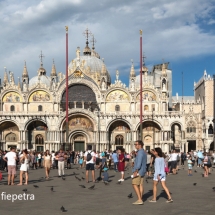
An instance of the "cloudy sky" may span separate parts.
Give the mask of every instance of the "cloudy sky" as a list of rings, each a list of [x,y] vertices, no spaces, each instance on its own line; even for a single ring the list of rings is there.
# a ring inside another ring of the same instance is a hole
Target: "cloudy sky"
[[[65,25],[69,25],[69,62],[75,57],[75,52],[77,45],[83,50],[85,43],[85,37],[82,35],[87,26],[97,39],[96,50],[105,61],[108,69],[112,76],[112,81],[115,81],[115,72],[117,68],[120,72],[120,78],[127,84],[132,58],[134,61],[137,73],[138,71],[139,59],[139,29],[143,29],[143,49],[146,56],[146,63],[150,69],[152,65],[162,63],[162,59],[166,62],[170,62],[170,67],[173,71],[173,95],[177,92],[181,93],[181,73],[184,72],[184,77],[185,95],[193,95],[193,82],[198,80],[203,74],[205,68],[210,75],[215,74],[215,0],[122,0],[20,0],[0,0],[0,73],[3,76],[5,66],[9,70],[14,72],[16,78],[21,76],[25,59],[30,77],[36,76],[40,63],[39,56],[41,49],[45,55],[44,62],[44,66],[49,75],[51,70],[52,60],[54,57],[56,66],[58,72],[65,72]]]

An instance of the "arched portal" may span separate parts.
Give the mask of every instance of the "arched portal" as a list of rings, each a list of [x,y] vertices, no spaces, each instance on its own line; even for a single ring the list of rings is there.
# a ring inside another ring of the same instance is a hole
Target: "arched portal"
[[[0,124],[0,149],[5,150],[9,150],[10,146],[11,147],[19,148],[19,143],[18,145],[19,139],[19,129],[17,125],[13,122],[8,121],[6,122],[2,122],[4,123]]]
[[[92,120],[88,117],[84,115],[80,114],[75,114],[77,115],[71,115],[69,118],[69,124],[70,142],[68,143],[66,143],[66,122],[64,122],[62,127],[63,133],[63,147],[64,149],[73,150],[80,150],[84,151],[86,148],[87,144],[91,144],[93,143],[89,141],[93,139],[94,129],[94,124]]]
[[[142,129],[142,134],[144,145],[146,150],[149,150],[155,147],[156,144],[160,143],[161,132],[161,128],[160,127],[156,122],[150,121],[144,121],[142,125],[143,131]],[[137,139],[140,139],[140,125],[138,129],[139,133],[139,137],[138,135]]]
[[[126,122],[119,120],[112,123],[109,128],[109,148],[111,148],[113,150],[124,147],[126,151],[130,151],[130,147],[129,143],[131,142],[132,138],[131,131],[129,126]]]
[[[97,106],[96,96],[93,90],[89,87],[85,85],[81,84],[73,84],[75,85],[71,85],[68,90],[69,92],[68,103],[69,101],[69,108],[82,108],[94,111],[95,108],[99,108]],[[61,104],[61,108],[64,112],[66,109],[66,92],[64,92],[62,96]]]
[[[173,142],[173,146],[172,144],[171,149],[174,149],[179,150],[185,147],[183,146],[182,145],[182,132],[181,125],[178,123],[173,123],[171,127],[171,138]],[[192,130],[191,128],[190,132]]]
[[[29,149],[33,149],[37,151],[44,151],[45,149],[45,142],[48,140],[46,139],[48,127],[47,126],[44,122],[37,120],[35,120],[28,124],[27,129],[27,133],[28,147]]]

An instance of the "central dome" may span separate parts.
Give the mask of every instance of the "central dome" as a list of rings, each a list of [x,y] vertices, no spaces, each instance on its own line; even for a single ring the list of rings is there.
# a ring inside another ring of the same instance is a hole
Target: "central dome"
[[[80,65],[84,60],[84,69],[90,68],[90,72],[93,73],[100,73],[101,75],[102,69],[103,61],[95,56],[87,55],[83,55],[85,56],[80,56],[78,60],[78,58],[76,58],[69,64],[69,68],[72,69],[73,65],[73,62],[75,62],[77,66],[78,61],[80,61]],[[110,75],[107,69],[106,69],[106,72],[108,79],[109,84],[111,81]],[[104,67],[106,68],[106,66]]]

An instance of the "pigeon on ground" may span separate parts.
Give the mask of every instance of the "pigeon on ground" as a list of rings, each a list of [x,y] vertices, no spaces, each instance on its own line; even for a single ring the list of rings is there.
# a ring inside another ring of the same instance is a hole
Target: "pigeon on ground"
[[[84,172],[81,173],[86,174]]]
[[[89,189],[91,190],[95,188],[95,185],[92,186],[87,189]]]
[[[196,173],[197,173],[197,170],[193,171]]]
[[[32,185],[36,188],[38,188],[40,187],[36,185]]]
[[[73,172],[74,175],[77,175],[75,174],[77,173]]]
[[[193,184],[195,187],[197,183],[193,183]]]
[[[87,188],[83,185],[79,185],[80,187],[85,188]]]
[[[23,189],[23,192],[27,192],[27,189]]]
[[[128,196],[128,198],[133,198],[133,196],[131,192]]]
[[[75,168],[78,170],[79,170],[79,168]]]
[[[118,181],[117,184],[121,184],[121,181]]]
[[[105,185],[109,185],[109,183],[108,182],[104,182]]]
[[[85,180],[84,176],[83,178],[82,176],[82,180]]]
[[[52,193],[54,190],[53,185],[51,188]]]
[[[62,180],[65,180],[67,178],[63,177],[62,176]]]
[[[60,208],[62,212],[66,212],[67,211],[63,206]]]

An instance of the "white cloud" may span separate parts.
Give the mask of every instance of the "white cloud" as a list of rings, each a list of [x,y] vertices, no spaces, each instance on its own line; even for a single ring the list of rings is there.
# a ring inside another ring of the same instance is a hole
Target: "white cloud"
[[[30,76],[34,76],[39,66],[39,60],[38,55],[42,49],[45,56],[44,65],[49,74],[51,70],[52,58],[55,58],[56,66],[58,71],[65,71],[65,33],[64,26],[69,25],[69,62],[75,57],[75,50],[78,45],[83,50],[85,44],[85,40],[82,34],[85,28],[89,27],[97,40],[96,49],[101,56],[105,58],[105,63],[112,74],[115,74],[116,69],[121,70],[119,74],[128,74],[130,70],[130,59],[134,59],[135,65],[139,66],[139,29],[143,29],[143,49],[147,57],[146,62],[150,62],[157,61],[162,62],[162,57],[167,61],[180,61],[185,58],[199,56],[203,54],[214,54],[215,35],[212,32],[203,30],[199,22],[209,24],[213,24],[214,0],[188,0],[159,0],[159,6],[157,0],[126,0],[122,1],[108,0],[103,0],[99,1],[95,0],[88,1],[80,0],[44,0],[40,1],[36,0],[4,0],[0,2],[0,25],[1,29],[0,36],[1,43],[0,62],[0,71],[5,66],[14,72],[15,76],[20,76],[23,68],[24,60],[26,60]]]

